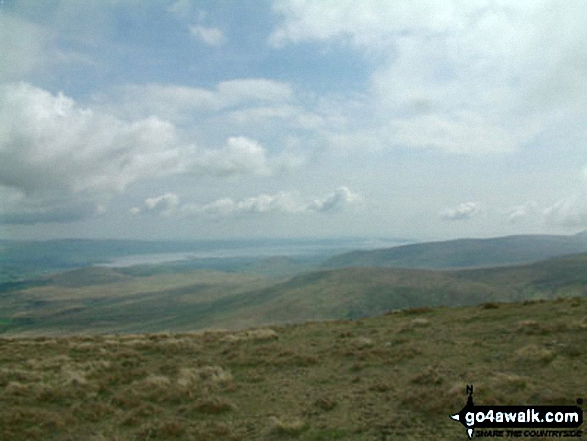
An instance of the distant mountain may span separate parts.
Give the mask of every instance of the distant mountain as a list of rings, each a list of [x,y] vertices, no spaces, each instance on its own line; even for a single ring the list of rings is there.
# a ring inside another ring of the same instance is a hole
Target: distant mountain
[[[383,249],[364,251],[355,251],[335,256],[326,261],[323,267],[328,268],[355,267],[380,267],[403,268],[438,269],[449,269],[499,266],[531,262],[554,257],[587,252],[587,230],[578,234],[566,236],[548,235],[528,235],[510,236],[486,239],[462,239],[406,245]]]

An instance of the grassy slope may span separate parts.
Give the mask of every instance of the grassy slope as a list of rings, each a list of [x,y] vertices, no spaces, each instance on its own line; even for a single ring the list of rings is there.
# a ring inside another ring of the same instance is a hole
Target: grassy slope
[[[587,252],[587,234],[582,233],[572,236],[543,236],[539,235],[513,236],[485,239],[463,239],[407,245],[385,249],[369,251],[355,251],[336,256],[328,260],[324,266],[330,268],[354,266],[437,269],[481,267],[514,264],[540,260],[552,257]]]
[[[151,276],[135,277],[120,273],[114,269],[91,269],[91,278],[86,270],[77,270],[52,276],[50,284],[2,294],[0,306],[0,318],[13,321],[3,330],[13,333],[27,332],[38,333],[146,332],[169,329],[194,329],[208,327],[211,313],[220,314],[214,305],[225,297],[234,297],[250,290],[267,286],[268,282],[264,278],[254,275],[235,274],[212,271],[199,271]],[[86,285],[87,280],[98,283]]]
[[[456,306],[473,305],[485,302],[510,301],[567,296],[587,296],[587,255],[577,255],[526,265],[475,270],[441,271],[389,269],[385,268],[349,268],[316,272],[299,275],[286,282],[247,295],[248,304],[241,304],[232,315],[232,319],[248,326],[259,324],[342,318],[354,318],[377,315],[389,310],[425,306]]]
[[[111,269],[80,270],[53,276],[51,284],[5,294],[0,311],[0,326],[12,333],[27,331],[40,333],[53,332],[149,332],[165,330],[192,330],[212,327],[233,329],[270,324],[329,319],[354,318],[378,315],[392,309],[427,306],[460,306],[491,302],[587,295],[587,255],[577,255],[526,265],[475,270],[441,271],[376,268],[348,268],[305,273],[276,284],[260,276],[209,271],[187,272],[140,277],[123,274]],[[90,280],[94,285],[83,285]]]
[[[455,308],[407,310],[371,319],[311,323],[256,332],[219,332],[117,336],[83,336],[64,338],[0,338],[0,439],[57,441],[76,440],[276,440],[280,439],[317,440],[465,440],[464,428],[447,417],[465,404],[465,384],[474,383],[476,404],[575,404],[575,399],[585,396],[585,379],[587,375],[587,300],[575,299]]]

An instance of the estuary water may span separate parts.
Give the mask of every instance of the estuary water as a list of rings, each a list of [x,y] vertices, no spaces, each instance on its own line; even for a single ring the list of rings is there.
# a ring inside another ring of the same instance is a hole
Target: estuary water
[[[134,254],[116,257],[105,263],[96,264],[97,266],[116,267],[128,267],[138,265],[167,263],[185,260],[219,258],[246,258],[253,257],[260,258],[278,256],[294,257],[299,256],[321,256],[325,258],[342,253],[355,250],[367,250],[379,248],[387,248],[408,243],[409,241],[388,239],[321,239],[313,241],[282,240],[253,242],[253,241],[234,242],[220,241],[215,245],[212,240],[203,244],[193,243],[193,250],[176,252]]]

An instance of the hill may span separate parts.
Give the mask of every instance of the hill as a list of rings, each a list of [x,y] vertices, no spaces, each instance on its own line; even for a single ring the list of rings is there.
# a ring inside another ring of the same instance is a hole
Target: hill
[[[424,307],[473,305],[489,302],[503,302],[575,296],[587,296],[587,254],[579,254],[530,264],[481,269],[455,270],[426,270],[383,268],[350,268],[326,270],[302,274],[284,282],[247,294],[246,303],[241,303],[230,316],[233,321],[249,326],[272,323],[287,323],[311,320],[369,317],[395,309]]]
[[[469,268],[507,265],[523,263],[541,260],[553,257],[587,252],[587,236],[586,231],[578,234],[569,236],[537,235],[510,236],[486,239],[461,239],[437,242],[420,243],[369,251],[354,251],[335,256],[326,261],[323,267],[328,268],[353,267],[383,267],[406,268],[441,269]]]
[[[584,396],[587,371],[587,300],[574,298],[457,308],[409,309],[374,318],[306,323],[300,325],[228,332],[171,333],[22,338],[0,338],[0,440],[58,441],[205,440],[298,440],[303,441],[466,440],[464,427],[448,418],[466,403],[465,385],[474,384],[475,403],[509,405],[573,405]]]
[[[480,269],[452,270],[435,270],[380,268],[349,268],[314,271],[279,280],[256,274],[202,270],[173,273],[145,272],[154,275],[140,276],[140,272],[101,268],[71,271],[45,278],[42,286],[31,286],[7,292],[0,296],[0,330],[11,334],[28,333],[75,333],[183,331],[210,328],[236,329],[255,326],[302,322],[308,320],[341,319],[367,317],[402,308],[473,305],[491,302],[518,301],[587,295],[587,254],[579,254],[530,264]],[[278,259],[269,266],[288,267],[290,262]]]

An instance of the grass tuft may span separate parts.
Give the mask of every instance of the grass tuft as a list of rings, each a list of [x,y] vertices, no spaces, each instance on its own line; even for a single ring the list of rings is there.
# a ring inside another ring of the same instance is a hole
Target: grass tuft
[[[210,414],[218,414],[227,412],[235,410],[236,406],[230,401],[224,398],[220,397],[211,397],[207,398],[204,398],[197,401],[194,406],[195,410],[201,413]]]
[[[278,334],[272,329],[266,328],[259,329],[248,330],[232,334],[228,334],[221,339],[222,341],[233,342],[254,341],[275,340],[279,338]]]
[[[286,420],[281,420],[274,416],[273,415],[270,420],[271,433],[279,435],[296,436],[301,435],[304,431],[308,429],[308,425],[303,421],[298,419]]]

